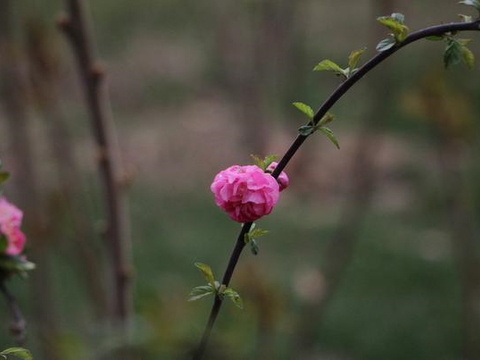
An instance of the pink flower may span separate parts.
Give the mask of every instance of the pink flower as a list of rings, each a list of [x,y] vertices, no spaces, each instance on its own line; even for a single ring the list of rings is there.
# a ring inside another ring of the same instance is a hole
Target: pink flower
[[[278,177],[277,180],[280,186],[280,191],[282,191],[286,189],[289,185],[289,179],[286,173],[282,171]],[[269,172],[273,172],[277,166],[278,164],[277,162],[273,162],[267,167],[267,171]]]
[[[228,214],[231,219],[241,223],[252,222],[270,213],[277,202],[279,198],[279,185],[275,179],[269,174],[262,171],[258,166],[252,165],[244,166],[234,165],[222,171],[216,175],[210,189],[214,193],[215,199],[215,203]]]
[[[14,205],[10,203],[3,197],[0,198],[0,233],[5,236],[7,240],[7,247],[5,251],[6,255],[17,255],[21,254],[24,248],[26,238],[20,229],[23,215],[23,212]]]

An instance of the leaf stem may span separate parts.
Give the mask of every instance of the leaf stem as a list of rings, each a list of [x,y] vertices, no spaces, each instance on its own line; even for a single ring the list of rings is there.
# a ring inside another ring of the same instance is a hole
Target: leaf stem
[[[381,63],[386,59],[402,48],[416,41],[430,36],[441,35],[451,32],[468,31],[480,31],[480,20],[464,23],[453,23],[433,26],[412,33],[402,42],[385,51],[379,53],[366,63],[354,74],[343,82],[330,96],[317,111],[313,118],[315,126],[348,90],[368,73]],[[222,283],[228,286],[241,253],[245,245],[243,237],[249,230],[252,223],[248,223],[243,226],[234,249],[231,255]],[[222,301],[216,297],[210,314],[208,322],[201,341],[193,357],[194,360],[200,360],[204,353],[208,340],[221,306]],[[271,175],[277,179],[279,175],[302,145],[309,135],[298,135]]]

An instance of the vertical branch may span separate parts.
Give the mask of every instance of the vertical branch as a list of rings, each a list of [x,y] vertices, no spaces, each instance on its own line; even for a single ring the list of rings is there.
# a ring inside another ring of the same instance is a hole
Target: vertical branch
[[[77,60],[91,119],[91,123],[97,147],[100,174],[104,190],[108,224],[107,237],[111,254],[114,277],[114,297],[113,301],[114,319],[126,327],[128,318],[131,313],[131,287],[130,274],[131,270],[130,259],[130,241],[128,233],[125,196],[118,180],[120,174],[118,149],[115,148],[114,133],[110,107],[104,80],[104,72],[97,62],[94,53],[93,38],[88,14],[87,3],[81,0],[66,0],[68,15],[59,20],[59,24],[69,40]]]
[[[78,199],[78,191],[81,187],[80,178],[80,171],[72,149],[73,143],[58,101],[60,92],[59,86],[60,76],[58,69],[58,57],[51,51],[54,44],[49,43],[51,36],[40,21],[30,20],[27,24],[27,49],[29,54],[30,72],[33,94],[40,110],[44,115],[47,125],[49,141],[48,142],[51,147],[51,154],[54,158],[58,176],[61,199],[60,209],[51,217],[58,218],[58,212],[67,213],[69,222],[67,226],[71,229],[72,238],[86,288],[93,302],[96,318],[105,319],[107,312],[106,296],[99,267],[100,259],[91,245],[95,235],[92,227],[89,223],[88,215],[81,211],[82,204]],[[56,225],[57,238],[61,229]]]
[[[18,346],[23,346],[25,342],[26,336],[26,322],[24,318],[21,310],[15,298],[8,289],[5,284],[5,279],[0,279],[0,291],[3,295],[5,299],[12,316],[12,324],[10,330]]]

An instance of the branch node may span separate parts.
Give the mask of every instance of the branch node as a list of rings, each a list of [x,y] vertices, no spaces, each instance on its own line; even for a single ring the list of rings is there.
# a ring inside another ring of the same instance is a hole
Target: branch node
[[[105,76],[106,70],[105,72],[105,67],[100,63],[95,63],[90,70],[91,75],[93,79],[96,83],[99,83]]]

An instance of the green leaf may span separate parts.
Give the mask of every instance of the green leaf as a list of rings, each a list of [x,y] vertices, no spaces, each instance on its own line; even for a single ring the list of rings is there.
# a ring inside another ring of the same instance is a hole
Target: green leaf
[[[202,263],[195,263],[195,266],[200,269],[201,272],[204,277],[210,285],[214,288],[215,288],[215,281],[212,270],[211,270],[210,266],[207,265]]]
[[[377,18],[377,21],[391,30],[396,42],[402,42],[407,38],[409,29],[408,27],[404,25],[404,16],[399,13],[395,13],[390,16],[384,16]]]
[[[26,360],[33,360],[33,357],[29,350],[23,348],[17,347],[12,347],[14,348],[9,348],[1,352],[0,351],[0,355],[4,356],[4,358],[7,358],[6,355],[12,355],[17,357],[18,358]]]
[[[390,17],[399,23],[403,25],[405,21],[405,16],[403,14],[399,13],[393,13]]]
[[[11,175],[7,172],[2,172],[4,171],[0,172],[0,184],[6,181],[10,176]]]
[[[326,127],[320,127],[319,129],[339,150],[340,148],[339,144],[333,132],[333,131]]]
[[[395,39],[391,37],[389,37],[385,39],[381,41],[380,41],[376,47],[376,50],[380,52],[384,52],[384,51],[388,50],[393,47],[396,43]]]
[[[468,6],[472,6],[478,10],[480,13],[480,1],[478,0],[463,0],[458,3],[460,4],[466,5]]]
[[[313,109],[309,106],[301,102],[294,102],[292,105],[294,106],[303,113],[310,119],[313,119],[314,115],[314,113]]]
[[[464,46],[461,47],[461,51],[462,57],[464,62],[471,71],[474,67],[475,59],[474,55],[468,47]]]
[[[264,172],[268,167],[268,166],[272,164],[273,162],[277,160],[278,156],[276,155],[269,155],[265,157],[264,162],[264,168],[265,166]]]
[[[308,136],[315,132],[316,130],[315,126],[311,125],[303,125],[305,126],[301,126],[298,130],[299,134],[303,136]]]
[[[200,286],[193,288],[189,295],[189,297],[188,301],[195,301],[206,296],[213,294],[215,294],[215,289],[210,285],[206,285],[204,286]]]
[[[358,62],[360,58],[366,50],[366,48],[362,48],[362,49],[352,51],[349,56],[349,61],[348,63],[350,71],[353,71],[357,66]]]
[[[462,56],[461,44],[457,41],[453,39],[449,39],[447,42],[447,46],[445,50],[444,57],[444,64],[447,69],[453,65],[456,65],[460,63],[462,59],[463,55]]]
[[[449,68],[450,66],[459,64],[462,60],[466,64],[469,69],[473,69],[475,60],[474,54],[470,50],[467,46],[471,39],[457,39],[449,38],[447,41],[447,46],[445,50],[444,57],[444,63],[446,68]]]
[[[4,253],[8,246],[8,241],[5,235],[3,233],[0,237],[0,254],[3,253]]]
[[[17,256],[2,255],[0,258],[0,268],[8,271],[19,272],[23,272],[30,271],[35,269],[35,264],[31,262],[24,259],[23,257]]]
[[[335,115],[329,112],[326,113],[319,122],[317,126],[318,127],[324,126],[325,125],[331,122],[335,119]]]
[[[432,41],[442,41],[444,38],[444,36],[432,35],[434,36],[430,36],[426,37],[427,40]]]
[[[266,171],[269,165],[277,159],[279,157],[276,155],[269,155],[264,158],[266,159],[261,159],[261,158],[257,156],[252,154],[253,155],[250,155],[256,165],[264,171]]]
[[[314,67],[313,71],[331,71],[337,74],[346,78],[347,78],[347,71],[343,69],[337,64],[330,60],[324,60],[320,62]]]
[[[250,236],[252,239],[261,237],[266,235],[270,232],[268,230],[260,229],[261,228],[256,228],[249,232]]]
[[[251,239],[250,243],[249,241],[251,251],[254,256],[258,255],[259,251],[259,247],[255,239]]]
[[[468,15],[460,14],[457,15],[462,19],[463,22],[471,22],[473,21],[473,17]]]
[[[230,288],[226,288],[223,292],[223,295],[231,299],[234,304],[241,309],[243,309],[243,302],[239,294],[234,290]]]
[[[250,156],[253,160],[255,165],[256,165],[261,168],[263,168],[264,164],[264,162],[261,158],[256,155],[251,154]]]

